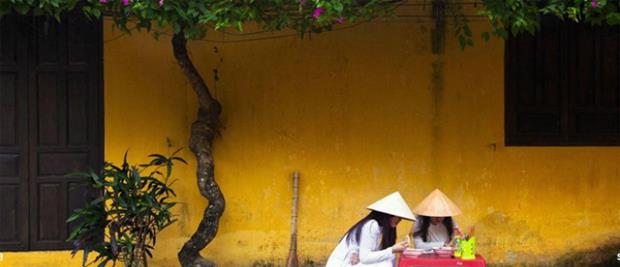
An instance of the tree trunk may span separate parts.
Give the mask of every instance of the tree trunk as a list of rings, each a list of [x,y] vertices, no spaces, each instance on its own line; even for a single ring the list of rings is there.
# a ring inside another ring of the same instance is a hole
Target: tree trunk
[[[212,97],[206,84],[194,66],[187,52],[187,41],[182,32],[174,35],[172,41],[174,55],[184,74],[188,79],[199,100],[198,112],[196,121],[192,124],[189,145],[191,151],[195,154],[197,162],[197,181],[199,190],[202,196],[208,199],[208,205],[204,212],[203,217],[196,231],[179,252],[178,258],[182,266],[187,267],[218,266],[213,262],[200,257],[200,251],[208,245],[214,238],[218,230],[219,220],[225,209],[225,199],[214,177],[214,163],[212,151],[213,140],[218,135],[220,126],[219,119],[221,107],[218,101]]]

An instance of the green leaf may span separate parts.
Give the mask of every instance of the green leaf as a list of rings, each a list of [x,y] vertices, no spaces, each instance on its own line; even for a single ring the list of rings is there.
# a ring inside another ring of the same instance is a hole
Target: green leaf
[[[185,164],[188,164],[187,161],[186,162],[183,158],[179,157],[175,157],[177,156],[170,158],[173,160],[179,161]]]
[[[468,26],[464,26],[463,29],[465,36],[470,37],[472,36],[472,33],[469,27]]]
[[[14,8],[15,10],[22,15],[26,15],[29,12],[30,8],[28,5],[22,4],[18,4],[14,6]]]
[[[460,48],[463,49],[466,47],[467,42],[464,36],[460,35],[462,36],[458,36]]]
[[[101,10],[97,9],[92,9],[92,12],[91,12],[97,19],[100,18],[101,14]]]
[[[81,213],[77,212],[73,213],[66,221],[68,223],[72,222],[78,219],[79,217],[80,219]]]
[[[80,233],[83,229],[83,228],[86,224],[86,222],[82,222],[71,231],[66,241],[70,241],[75,239]]]

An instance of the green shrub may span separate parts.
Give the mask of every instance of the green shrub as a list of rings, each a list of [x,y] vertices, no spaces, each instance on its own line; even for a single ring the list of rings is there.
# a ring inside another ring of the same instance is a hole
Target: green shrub
[[[156,242],[156,234],[176,221],[170,210],[176,203],[170,200],[176,193],[169,187],[175,180],[170,178],[174,161],[186,162],[182,158],[175,156],[178,150],[169,157],[156,154],[149,155],[150,163],[130,166],[127,162],[127,153],[125,153],[123,164],[119,167],[111,163],[105,163],[102,169],[98,174],[93,171],[86,173],[70,174],[89,178],[89,183],[93,190],[97,191],[98,197],[90,202],[83,208],[75,210],[71,216],[67,219],[67,223],[76,222],[77,226],[71,231],[68,240],[73,240],[72,256],[82,249],[83,253],[83,266],[97,264],[104,267],[107,262],[122,262],[127,266],[147,266],[147,256],[152,258],[152,251]],[[92,261],[88,263],[88,256],[90,252],[96,252],[98,256]]]

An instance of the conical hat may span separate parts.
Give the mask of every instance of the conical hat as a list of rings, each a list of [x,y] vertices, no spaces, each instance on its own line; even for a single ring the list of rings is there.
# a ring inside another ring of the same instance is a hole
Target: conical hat
[[[395,192],[368,206],[368,209],[396,216],[405,219],[415,221],[415,217],[411,211],[411,210],[400,194],[399,192]]]
[[[449,217],[462,214],[461,210],[443,193],[438,189],[436,189],[432,192],[419,204],[413,210],[416,214],[421,215],[435,217]]]

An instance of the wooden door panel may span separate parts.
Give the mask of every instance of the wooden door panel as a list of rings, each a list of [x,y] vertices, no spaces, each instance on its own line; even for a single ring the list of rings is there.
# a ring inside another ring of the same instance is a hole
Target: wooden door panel
[[[68,129],[70,129],[67,142],[69,146],[81,146],[88,145],[89,140],[89,136],[88,132],[89,128],[88,122],[89,120],[88,116],[89,112],[88,108],[89,104],[89,97],[91,97],[87,88],[89,87],[88,80],[88,74],[80,72],[73,72],[68,74],[67,85],[68,94],[67,101],[68,106],[67,111],[67,119]]]
[[[98,131],[92,133],[90,129],[101,129],[100,112],[100,64],[101,24],[76,15],[64,18],[60,23],[37,18],[37,26],[33,45],[41,53],[49,53],[32,58],[30,72],[37,80],[31,82],[30,93],[37,96],[31,98],[30,129],[30,201],[39,205],[38,209],[31,209],[30,218],[30,249],[56,249],[71,248],[71,243],[65,241],[70,227],[64,222],[72,210],[84,206],[87,187],[75,186],[84,178],[66,177],[69,173],[97,168],[100,164],[101,144]]]
[[[18,34],[17,32],[18,28],[16,27],[18,18],[17,16],[6,16],[0,19],[3,23],[0,23],[0,64],[5,64],[18,65],[18,59],[21,63],[22,56],[21,58],[19,51],[18,46],[19,41],[23,41],[25,39],[18,40]]]
[[[15,207],[19,207],[20,195],[19,185],[7,184],[0,184],[0,214],[3,214],[0,217],[0,243],[5,246],[18,244],[20,238],[20,234],[24,229],[24,228],[19,219],[18,212],[20,211]]]
[[[36,108],[32,110],[36,111],[38,125],[36,125],[38,135],[36,141],[39,146],[61,146],[61,125],[62,116],[61,111],[62,87],[59,83],[59,75],[55,72],[40,72],[35,74],[37,78],[37,81],[35,91],[33,92],[36,96]]]
[[[85,203],[90,200],[94,199],[92,194],[92,190],[89,189],[88,185],[77,179],[73,180],[69,180],[66,185],[67,189],[67,210],[72,211],[79,208],[83,208]],[[79,221],[75,221],[69,224],[65,224],[64,229],[65,233],[70,233],[73,228],[78,225]]]
[[[69,153],[56,153],[47,152],[39,154],[38,176],[39,178],[49,176],[58,176],[60,177],[73,172],[85,171],[89,169],[90,166],[89,153],[85,152]]]
[[[19,154],[0,154],[0,179],[5,178],[11,178],[18,177],[19,175],[19,163],[21,159]]]
[[[23,25],[23,19],[17,16],[3,16],[0,20],[0,251],[23,250],[28,249],[28,127],[27,108],[28,96],[26,88],[28,83],[27,76],[27,34],[19,30]]]
[[[84,23],[83,19],[79,17],[74,17],[70,19],[69,17],[67,35],[68,33],[67,43],[68,47],[67,52],[67,60],[69,65],[90,64],[92,59],[90,55],[93,46],[96,47],[98,43],[92,42],[97,40],[96,36],[92,36],[97,33],[97,24],[89,23]]]
[[[34,21],[34,26],[36,39],[34,45],[37,51],[35,59],[36,65],[64,64],[63,55],[65,50],[64,35],[66,34],[62,26],[66,24],[64,21],[58,22],[53,18],[37,17],[33,19]]]
[[[0,145],[9,146],[17,144],[18,129],[15,127],[17,122],[17,112],[18,80],[19,74],[15,72],[4,72],[0,74]]]
[[[39,218],[36,219],[37,223],[37,236],[36,240],[42,243],[52,243],[60,241],[62,237],[60,229],[63,223],[62,208],[60,204],[63,191],[62,184],[58,182],[59,183],[37,183],[37,192],[38,200],[36,209],[39,210]]]

